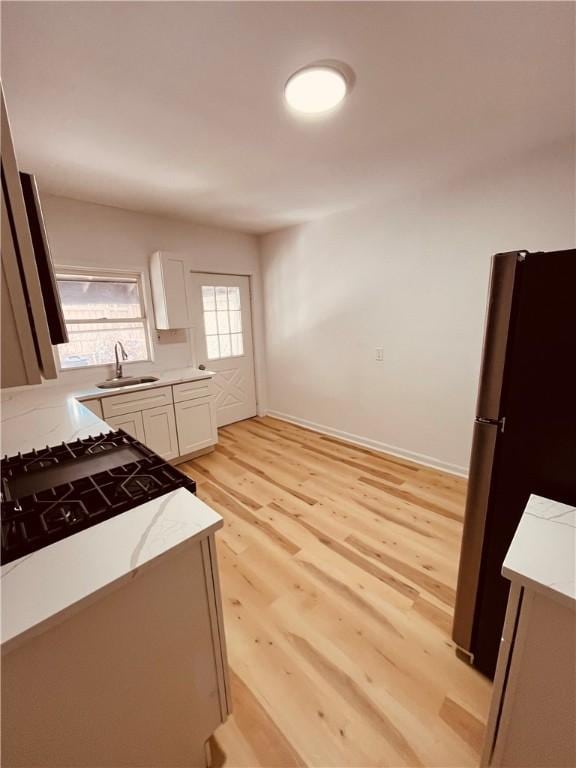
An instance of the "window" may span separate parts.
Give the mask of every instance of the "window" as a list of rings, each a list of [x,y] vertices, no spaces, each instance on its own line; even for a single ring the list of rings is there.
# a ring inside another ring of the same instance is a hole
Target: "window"
[[[206,340],[207,356],[209,360],[216,360],[236,356],[244,355],[240,298],[240,287],[210,286],[202,286],[203,311]]]
[[[121,341],[128,355],[128,362],[150,360],[149,343],[140,276],[136,274],[83,272],[79,270],[64,273],[59,271],[56,277],[70,342],[58,346],[61,369],[68,369],[102,365],[114,363],[114,346],[116,341]]]

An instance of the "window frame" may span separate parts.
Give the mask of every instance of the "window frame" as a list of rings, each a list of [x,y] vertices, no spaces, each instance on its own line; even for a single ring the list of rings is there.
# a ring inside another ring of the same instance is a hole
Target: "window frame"
[[[64,317],[64,321],[67,329],[69,323],[73,325],[90,324],[96,323],[113,325],[121,323],[134,322],[143,322],[147,358],[143,359],[122,361],[123,366],[141,363],[154,362],[153,349],[150,326],[148,319],[148,306],[144,272],[138,271],[95,268],[84,266],[54,265],[54,269],[56,284],[61,276],[65,279],[78,278],[85,281],[91,279],[97,282],[109,281],[114,282],[129,282],[136,281],[138,288],[142,315],[134,318],[106,318],[80,319],[69,321]],[[59,352],[56,354],[59,372],[66,373],[73,371],[80,371],[98,368],[104,368],[115,364],[113,360],[108,363],[69,367],[63,367]]]

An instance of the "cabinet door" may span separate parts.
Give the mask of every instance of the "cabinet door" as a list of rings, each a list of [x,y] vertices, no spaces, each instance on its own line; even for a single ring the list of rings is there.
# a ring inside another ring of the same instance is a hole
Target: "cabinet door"
[[[50,337],[48,324],[35,257],[34,249],[17,163],[3,91],[1,97],[1,157],[3,190],[6,195],[4,202],[10,211],[12,237],[17,250],[18,266],[24,292],[26,296],[27,320],[33,335],[38,368],[46,379],[57,379],[57,371]],[[17,318],[18,323],[24,319]]]
[[[177,434],[173,406],[171,405],[166,405],[143,411],[142,414],[144,429],[144,441],[147,446],[156,453],[165,459],[170,459],[175,458],[179,455]]]
[[[151,284],[157,329],[173,329],[190,327],[190,317],[188,309],[188,300],[186,292],[186,266],[183,259],[166,252],[155,252],[151,258],[150,269]]]
[[[24,290],[19,270],[15,243],[13,239],[7,206],[2,188],[1,205],[1,329],[1,388],[40,383],[41,379],[31,326],[29,320]]]
[[[205,398],[175,403],[176,420],[180,450],[180,455],[184,455],[216,444],[217,438],[213,403],[211,398]]]
[[[135,413],[127,414],[120,416],[109,417],[105,419],[109,425],[117,429],[120,428],[140,441],[145,442],[145,436],[142,413],[140,411]]]

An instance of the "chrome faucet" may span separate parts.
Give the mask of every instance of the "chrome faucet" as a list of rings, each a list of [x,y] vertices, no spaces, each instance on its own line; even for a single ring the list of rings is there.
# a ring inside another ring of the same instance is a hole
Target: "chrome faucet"
[[[128,356],[124,348],[123,344],[119,341],[117,341],[114,346],[115,360],[115,378],[119,379],[123,377],[122,365],[119,359],[118,348],[120,348],[122,360],[124,361],[128,359]]]

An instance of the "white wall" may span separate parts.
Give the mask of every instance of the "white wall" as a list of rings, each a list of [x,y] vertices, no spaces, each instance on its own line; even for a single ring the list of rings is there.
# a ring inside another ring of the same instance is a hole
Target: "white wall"
[[[153,364],[132,364],[128,369],[131,374],[144,373],[153,368],[169,369],[197,364],[188,331],[163,331],[158,335],[153,329],[153,308],[150,291],[148,268],[150,255],[157,250],[170,251],[184,256],[190,269],[250,275],[253,298],[253,318],[259,409],[264,408],[264,377],[261,285],[258,244],[254,236],[217,228],[201,226],[179,220],[137,213],[122,209],[47,195],[42,197],[43,210],[53,259],[57,266],[82,266],[121,269],[143,272],[148,311],[151,320],[154,360]],[[67,380],[94,381],[109,373],[110,368],[104,365],[101,369],[93,369],[61,372],[60,377]]]
[[[413,198],[390,203],[375,200],[372,204],[268,235],[261,244],[264,293],[269,408],[274,412],[348,437],[459,472],[467,471],[480,360],[490,258],[493,253],[515,249],[548,250],[575,247],[574,146],[567,143],[492,169]],[[384,362],[375,361],[375,347],[384,347]]]

